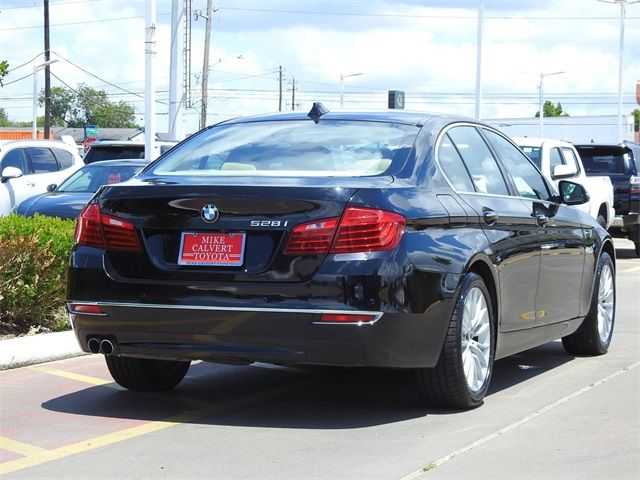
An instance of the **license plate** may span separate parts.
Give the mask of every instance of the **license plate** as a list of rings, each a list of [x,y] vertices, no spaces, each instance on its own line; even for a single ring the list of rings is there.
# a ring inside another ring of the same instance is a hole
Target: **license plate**
[[[178,262],[179,265],[209,266],[241,266],[243,262],[246,233],[209,233],[183,232],[181,239]]]

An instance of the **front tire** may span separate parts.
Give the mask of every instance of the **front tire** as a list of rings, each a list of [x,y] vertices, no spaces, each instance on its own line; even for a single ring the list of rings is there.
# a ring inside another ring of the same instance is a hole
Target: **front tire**
[[[577,331],[561,339],[566,352],[573,355],[601,355],[607,352],[611,342],[614,327],[616,291],[615,282],[615,271],[612,258],[604,251],[599,258],[589,313]]]
[[[160,391],[173,389],[185,377],[191,362],[179,361],[133,358],[131,357],[105,356],[107,366],[114,380],[121,386],[130,390],[149,391]]]
[[[468,273],[463,279],[461,284],[445,341],[438,362],[434,368],[423,368],[416,371],[416,381],[421,398],[430,405],[443,408],[461,409],[479,406],[488,390],[493,366],[495,342],[494,338],[495,322],[489,292],[482,278],[474,273]]]

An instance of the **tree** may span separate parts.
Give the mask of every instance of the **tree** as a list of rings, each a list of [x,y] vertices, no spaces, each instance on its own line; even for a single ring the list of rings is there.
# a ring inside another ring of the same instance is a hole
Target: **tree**
[[[550,117],[569,116],[569,114],[563,111],[561,103],[559,101],[555,107],[551,101],[547,100],[543,106],[543,111],[544,117]],[[535,115],[537,119],[540,115],[539,110]]]
[[[67,87],[52,87],[51,92],[51,121],[52,125],[66,126],[79,128],[87,124],[92,124],[105,128],[137,128],[135,121],[135,110],[133,106],[123,101],[115,102],[110,101],[106,92],[81,84],[75,90]],[[40,105],[44,105],[44,94],[42,91],[39,99]]]
[[[22,121],[18,122],[9,120],[8,116],[5,110],[0,106],[0,127],[30,127],[32,124],[32,122],[26,121]],[[43,117],[38,117],[38,123],[42,119],[43,122]],[[40,125],[40,123],[37,124]]]
[[[9,71],[9,66],[8,62],[3,60],[4,61],[0,61],[0,86],[4,86],[3,85],[2,81]]]
[[[639,133],[640,129],[640,109],[636,108],[630,113],[633,115],[634,119],[634,131]]]

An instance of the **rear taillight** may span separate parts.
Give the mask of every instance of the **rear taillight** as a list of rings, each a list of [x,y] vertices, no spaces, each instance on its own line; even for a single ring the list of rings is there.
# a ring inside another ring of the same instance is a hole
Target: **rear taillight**
[[[285,255],[298,255],[327,254],[331,246],[339,219],[339,217],[329,218],[301,224],[293,228],[286,245],[284,252]]]
[[[341,218],[334,217],[301,224],[293,228],[284,250],[285,255],[308,255],[334,253],[355,253],[390,250],[394,249],[398,244],[404,231],[406,224],[405,218],[398,214],[376,209],[353,207],[348,207]]]
[[[90,204],[84,208],[76,223],[75,238],[77,244],[81,245],[115,250],[140,251],[140,245],[137,233],[134,225],[130,222],[101,212],[98,204]]]
[[[640,176],[631,176],[630,179],[630,194],[639,195],[640,195]]]
[[[89,204],[82,211],[76,222],[75,235],[76,244],[100,248],[104,248],[104,242],[100,225],[100,210],[98,204]]]
[[[335,240],[331,249],[331,253],[349,253],[393,250],[398,244],[404,231],[406,224],[405,218],[398,214],[381,210],[362,208],[349,207],[345,211],[339,225]]]

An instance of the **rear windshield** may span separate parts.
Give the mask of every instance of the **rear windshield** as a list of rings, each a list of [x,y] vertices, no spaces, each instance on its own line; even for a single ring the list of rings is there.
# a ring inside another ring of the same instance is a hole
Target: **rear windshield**
[[[419,130],[417,126],[376,122],[340,121],[320,120],[317,124],[310,120],[251,122],[217,126],[195,136],[170,152],[150,169],[150,173],[157,175],[248,176],[369,176],[383,174],[392,164],[399,165],[405,162]]]
[[[596,147],[584,146],[577,146],[578,151],[582,160],[585,170],[589,174],[599,175],[620,174],[626,174],[629,168],[628,148],[620,146],[600,146]]]
[[[101,147],[99,146],[91,147],[84,157],[84,163],[87,164],[100,161],[109,160],[138,159],[144,159],[144,145],[138,146],[117,146]]]

